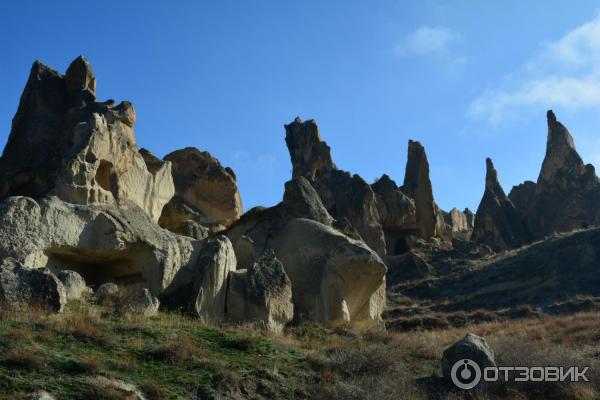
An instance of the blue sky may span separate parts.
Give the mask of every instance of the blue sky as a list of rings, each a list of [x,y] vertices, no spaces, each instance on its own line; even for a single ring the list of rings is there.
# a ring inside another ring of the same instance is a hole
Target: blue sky
[[[527,179],[536,180],[544,154],[546,137],[545,111],[551,107],[571,132],[584,160],[600,166],[600,19],[595,2],[580,1],[568,7],[557,1],[482,2],[478,1],[259,1],[121,1],[1,1],[0,5],[0,142],[5,142],[32,62],[37,58],[62,72],[79,53],[89,58],[97,75],[99,99],[131,100],[136,106],[138,121],[135,127],[138,143],[161,156],[181,147],[194,146],[208,151],[235,170],[245,207],[276,204],[282,197],[284,182],[290,178],[291,166],[282,128],[297,116],[316,119],[338,167],[359,174],[370,182],[385,172],[400,184],[404,175],[408,139],[421,140],[427,151],[436,201],[445,209],[470,207],[476,209],[483,192],[486,156],[492,157],[505,190]]]

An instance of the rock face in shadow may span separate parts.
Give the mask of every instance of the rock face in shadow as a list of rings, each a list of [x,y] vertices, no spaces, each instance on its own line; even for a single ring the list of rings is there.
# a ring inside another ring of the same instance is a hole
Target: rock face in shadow
[[[84,57],[78,57],[69,67],[64,76],[38,61],[34,62],[15,117],[9,138],[0,161],[0,200],[17,195],[40,198],[53,193],[67,202],[78,204],[118,204],[122,201],[130,201],[141,207],[153,220],[157,221],[163,206],[173,197],[174,190],[169,163],[165,163],[160,169],[150,172],[137,149],[132,127],[136,121],[135,110],[130,102],[122,102],[117,105],[111,100],[104,102],[95,102],[96,80],[90,65]]]
[[[486,162],[486,183],[484,195],[479,205],[475,218],[475,224],[471,238],[473,242],[489,246],[496,251],[508,249],[521,246],[529,241],[529,236],[521,220],[520,215],[512,203],[505,194],[498,180],[496,171],[491,159],[487,157]]]
[[[293,170],[292,175],[293,178],[302,176],[313,182],[325,174],[333,170],[337,169],[332,160],[330,148],[325,142],[321,140],[318,127],[314,120],[310,120],[303,122],[298,116],[293,122],[284,126],[286,133],[285,139],[291,158]]]
[[[285,190],[283,200],[286,213],[291,217],[311,219],[330,226],[334,220],[329,213],[323,204],[317,192],[306,178],[299,176],[285,183]]]
[[[573,139],[569,132],[556,118],[552,111],[548,111],[547,115],[548,127],[548,136],[546,153],[532,199],[527,207],[519,198],[519,209],[527,218],[527,225],[535,238],[541,238],[556,232],[563,232],[600,224],[600,183],[596,175],[594,167],[590,164],[585,165],[576,150]],[[523,197],[523,190],[517,190],[513,197]],[[531,197],[532,184],[527,184],[528,188],[527,197]]]
[[[313,184],[325,207],[334,218],[339,221],[347,221],[365,243],[380,255],[385,255],[385,241],[376,202],[375,195],[370,185],[358,175],[351,175],[346,171],[334,170],[322,177]]]
[[[409,140],[408,147],[408,155],[405,173],[404,183],[402,187],[403,192],[414,200],[416,215],[416,221],[418,236],[424,239],[428,239],[441,234],[437,216],[437,208],[434,201],[431,183],[429,177],[429,166],[426,154],[424,148],[419,142],[415,141]]]
[[[73,270],[83,276],[88,284],[95,286],[111,281],[129,284],[137,283],[149,288],[153,294],[159,294],[169,285],[178,270],[183,266],[195,263],[201,243],[162,229],[152,221],[146,213],[133,203],[122,203],[120,208],[110,205],[73,205],[54,197],[37,201],[28,197],[11,197],[0,204],[0,258],[11,257],[30,267],[48,267],[53,270]]]
[[[271,249],[267,249],[260,258],[247,269],[238,270],[230,272],[227,297],[227,316],[233,320],[258,323],[268,331],[274,333],[281,333],[285,325],[293,319],[294,307],[292,301],[292,289],[291,282],[281,262],[276,258],[275,254]]]
[[[398,249],[399,243],[403,243],[403,239],[409,235],[417,235],[416,210],[414,201],[404,193],[388,175],[385,174],[373,184],[371,186],[376,196],[376,202],[381,224],[384,232],[386,245],[386,254],[391,255],[402,252]]]
[[[183,226],[188,221],[207,226],[221,225],[227,227],[242,215],[242,202],[237,186],[235,173],[230,168],[221,166],[220,162],[207,152],[203,152],[195,148],[189,147],[169,153],[164,159],[171,163],[176,194],[170,202],[165,206],[159,221],[159,225],[178,233],[185,234]]]
[[[34,268],[28,267],[17,261],[11,258],[4,258],[0,264],[0,302],[8,306],[16,308],[26,306],[43,308],[49,311],[61,312],[67,302],[67,294],[60,280],[55,276],[46,268]]]
[[[225,311],[227,291],[227,280],[230,273],[236,269],[236,260],[233,248],[228,238],[224,236],[218,236],[204,241],[197,261],[189,264],[178,271],[173,280],[160,297],[161,304],[166,308],[173,310],[187,313],[196,317],[207,323],[215,323],[223,320]]]

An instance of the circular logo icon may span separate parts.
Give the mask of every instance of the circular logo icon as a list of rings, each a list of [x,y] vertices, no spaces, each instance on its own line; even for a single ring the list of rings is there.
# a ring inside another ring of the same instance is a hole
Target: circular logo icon
[[[451,373],[451,381],[458,387],[466,390],[474,388],[481,381],[481,369],[475,361],[468,359],[461,359],[452,366]]]

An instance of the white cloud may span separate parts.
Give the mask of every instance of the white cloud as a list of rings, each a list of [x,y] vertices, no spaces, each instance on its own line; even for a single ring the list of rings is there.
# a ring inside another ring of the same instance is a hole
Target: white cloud
[[[544,44],[540,50],[524,64],[523,68],[510,75],[513,77],[518,76],[522,78],[506,80],[494,89],[485,91],[470,104],[467,114],[471,117],[484,119],[493,124],[497,124],[508,115],[529,106],[549,108],[558,106],[572,110],[576,110],[600,106],[600,15],[570,31],[558,40]]]
[[[397,45],[395,50],[398,55],[403,56],[411,55],[424,56],[444,56],[450,54],[450,46],[460,39],[460,35],[449,28],[443,27],[438,27],[422,26],[407,35],[401,43]]]

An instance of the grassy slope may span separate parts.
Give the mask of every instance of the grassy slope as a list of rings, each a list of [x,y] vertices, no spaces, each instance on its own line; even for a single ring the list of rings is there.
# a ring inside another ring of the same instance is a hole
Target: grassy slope
[[[99,388],[85,379],[97,375],[119,378],[135,384],[151,399],[211,399],[222,393],[226,398],[337,399],[380,399],[463,398],[439,378],[439,360],[444,349],[469,331],[484,335],[495,350],[500,364],[541,365],[552,364],[598,365],[598,342],[600,338],[600,314],[590,313],[566,317],[548,317],[486,323],[468,327],[416,332],[373,334],[361,337],[311,326],[296,327],[281,337],[266,337],[246,327],[208,327],[190,318],[167,313],[151,319],[139,319],[132,315],[116,316],[99,307],[74,304],[62,315],[48,315],[30,310],[0,312],[0,398],[18,399],[34,389],[46,389],[61,399],[126,399],[125,394]],[[488,398],[546,398],[589,399],[598,398],[600,381],[596,367],[592,384],[552,386],[504,386],[493,389]]]

